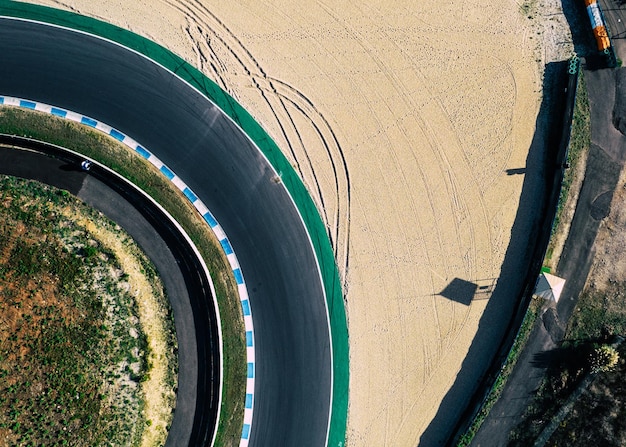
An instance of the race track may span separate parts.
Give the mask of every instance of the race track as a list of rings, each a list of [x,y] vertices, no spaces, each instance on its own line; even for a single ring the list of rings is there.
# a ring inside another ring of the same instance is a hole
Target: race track
[[[192,249],[176,227],[154,206],[143,196],[117,177],[99,169],[94,177],[94,169],[90,175],[78,168],[79,160],[47,144],[0,136],[0,173],[35,180],[70,192],[124,228],[144,251],[154,264],[164,285],[174,316],[178,346],[178,387],[175,413],[165,447],[174,447],[200,444],[203,439],[211,437],[215,428],[219,397],[220,355],[216,316],[208,282],[203,270]],[[201,397],[205,410],[196,416],[196,402]],[[196,342],[196,333],[204,334]],[[204,368],[198,372],[199,364]]]
[[[81,34],[48,26],[15,20],[0,19],[0,93],[40,101],[93,117],[120,130],[151,151],[176,172],[209,208],[225,230],[236,252],[247,282],[255,325],[256,359],[255,409],[250,444],[258,446],[275,445],[319,446],[325,443],[328,423],[331,387],[331,351],[324,297],[318,270],[306,232],[290,198],[265,159],[236,126],[200,94],[167,72],[146,59],[107,42]]]

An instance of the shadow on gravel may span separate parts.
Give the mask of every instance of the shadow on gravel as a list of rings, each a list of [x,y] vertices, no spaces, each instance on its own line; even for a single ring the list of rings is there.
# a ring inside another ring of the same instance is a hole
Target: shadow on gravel
[[[567,85],[567,62],[549,63],[545,69],[543,86],[544,96],[536,122],[536,130],[527,158],[519,206],[511,233],[510,241],[496,286],[480,321],[477,332],[454,383],[442,401],[435,417],[421,437],[419,447],[427,447],[452,444],[465,430],[480,405],[511,345],[516,328],[519,327],[530,298],[528,291],[534,287],[536,277],[539,273],[554,213],[548,210],[549,198],[556,184],[560,187],[560,181],[555,183],[555,178],[561,175],[561,164],[556,162],[564,105],[564,89]]]
[[[521,175],[526,174],[526,168],[514,168],[512,169],[508,169],[505,171],[507,175],[511,176],[512,175]]]
[[[471,303],[478,289],[478,285],[474,283],[458,278],[454,278],[450,283],[440,294],[442,296],[456,302],[469,306]]]

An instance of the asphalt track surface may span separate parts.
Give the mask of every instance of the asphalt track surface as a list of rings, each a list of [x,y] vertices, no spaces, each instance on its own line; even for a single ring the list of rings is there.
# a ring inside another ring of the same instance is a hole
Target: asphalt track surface
[[[42,150],[46,153],[50,152],[46,145],[0,137],[0,173],[39,181],[68,191],[101,212],[124,228],[143,249],[156,267],[164,286],[173,311],[178,344],[178,386],[175,416],[169,434],[166,447],[175,447],[198,443],[213,433],[218,404],[220,356],[216,314],[213,308],[210,286],[202,268],[191,249],[177,229],[166,217],[143,196],[123,181],[105,171],[93,168],[91,175],[79,169],[80,159],[70,159],[62,153],[59,159],[32,150]],[[197,398],[201,394],[211,405],[210,411],[202,412],[205,419],[195,419]],[[28,150],[2,146],[2,143],[19,146]],[[196,330],[204,336],[196,344]],[[202,375],[198,378],[198,362],[203,368]]]
[[[256,358],[254,416],[250,440],[252,446],[321,446],[325,444],[330,408],[331,378],[331,346],[323,291],[317,266],[307,234],[292,202],[284,188],[273,180],[274,172],[261,154],[233,123],[196,91],[148,60],[111,43],[71,31],[17,20],[0,19],[0,93],[55,105],[92,117],[116,128],[137,141],[157,156],[179,176],[209,208],[226,232],[236,253],[247,283],[255,329]]]

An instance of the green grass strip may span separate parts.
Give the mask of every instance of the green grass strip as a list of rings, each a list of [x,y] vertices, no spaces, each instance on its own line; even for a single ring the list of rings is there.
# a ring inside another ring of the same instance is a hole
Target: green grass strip
[[[328,443],[328,447],[339,447],[344,445],[346,432],[348,397],[349,366],[347,325],[341,284],[331,245],[327,235],[325,226],[314,204],[303,183],[277,145],[247,111],[217,85],[198,70],[178,56],[161,46],[143,37],[124,29],[98,20],[73,13],[42,6],[4,0],[0,0],[0,15],[22,18],[44,22],[82,31],[111,40],[142,54],[170,70],[204,94],[237,123],[268,159],[276,171],[282,173],[282,180],[296,204],[311,238],[320,268],[325,289],[331,329],[331,339],[333,351],[333,371],[334,375],[330,430]]]

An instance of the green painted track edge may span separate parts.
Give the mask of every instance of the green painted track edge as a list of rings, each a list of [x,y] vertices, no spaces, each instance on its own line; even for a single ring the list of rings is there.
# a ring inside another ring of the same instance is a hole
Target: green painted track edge
[[[277,172],[282,173],[282,180],[292,197],[302,217],[313,244],[320,268],[325,290],[330,321],[333,352],[333,395],[328,447],[341,447],[345,444],[348,405],[349,371],[349,356],[347,324],[341,283],[333,252],[326,229],[314,203],[301,180],[276,144],[250,114],[227,93],[197,69],[169,50],[139,35],[111,24],[74,13],[42,6],[5,0],[0,0],[0,15],[40,21],[82,31],[111,40],[142,54],[170,70],[203,93],[238,124],[264,154]]]

